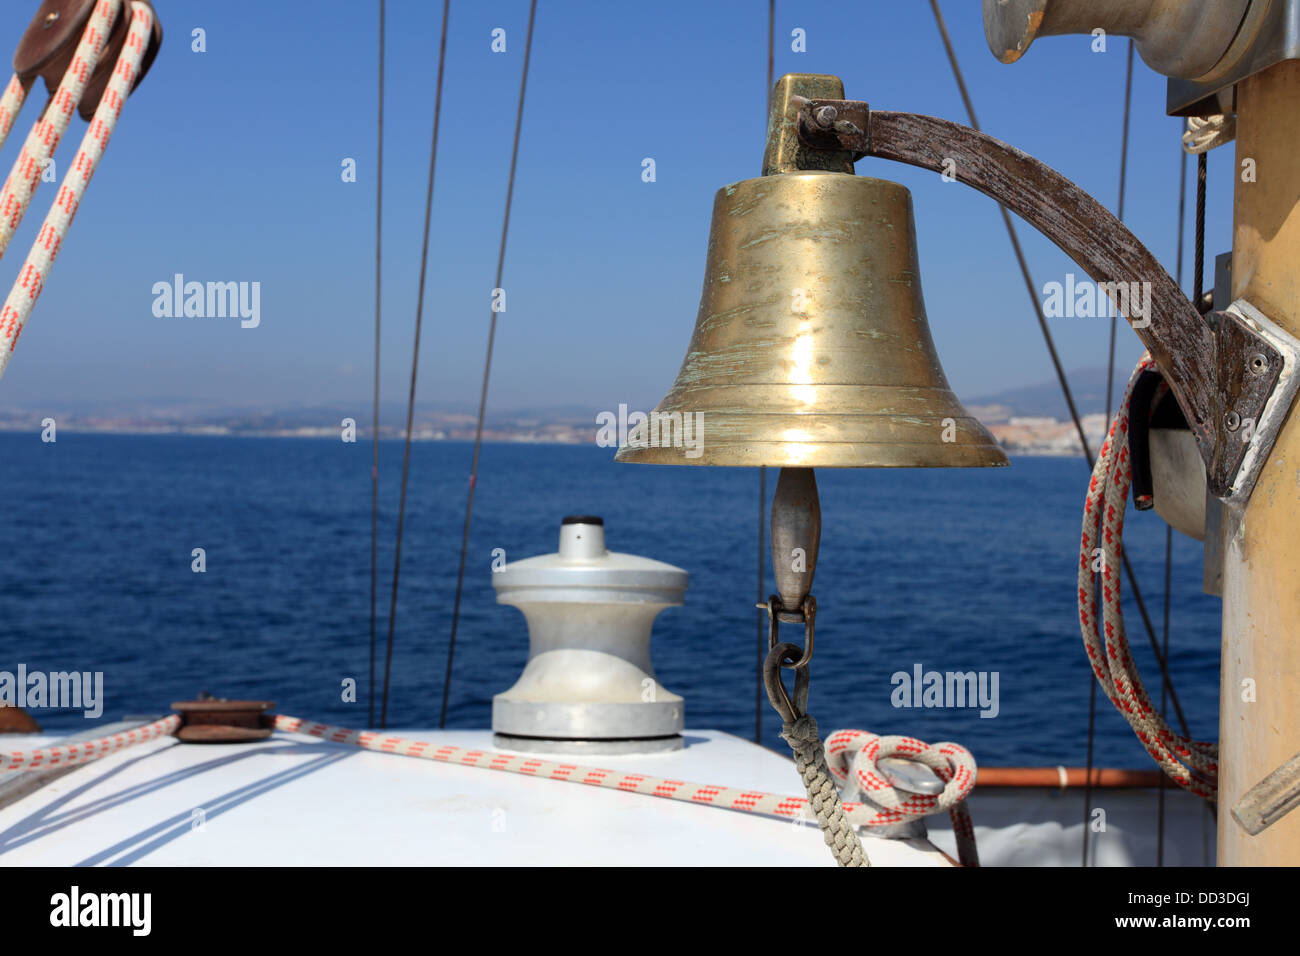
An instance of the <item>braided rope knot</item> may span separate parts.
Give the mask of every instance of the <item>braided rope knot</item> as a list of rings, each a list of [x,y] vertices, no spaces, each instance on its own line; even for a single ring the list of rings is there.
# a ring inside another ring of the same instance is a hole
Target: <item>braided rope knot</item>
[[[953,742],[926,743],[910,736],[877,735],[865,730],[836,730],[825,743],[826,762],[831,773],[845,788],[846,797],[855,790],[861,793],[864,804],[845,803],[852,824],[869,826],[890,825],[945,811],[949,812],[955,835],[959,861],[965,866],[979,866],[974,829],[965,801],[976,783],[977,769],[973,755],[965,748]],[[901,794],[878,768],[878,760],[896,756],[931,768],[946,784],[940,794]]]
[[[912,737],[893,735],[882,736],[861,730],[839,730],[826,741],[827,762],[832,774],[842,784],[856,787],[867,802],[879,808],[879,824],[895,823],[948,810],[966,798],[974,787],[977,771],[975,760],[967,749],[955,743],[943,742],[931,745]],[[878,760],[896,756],[931,768],[946,784],[941,794],[901,794],[878,768]]]

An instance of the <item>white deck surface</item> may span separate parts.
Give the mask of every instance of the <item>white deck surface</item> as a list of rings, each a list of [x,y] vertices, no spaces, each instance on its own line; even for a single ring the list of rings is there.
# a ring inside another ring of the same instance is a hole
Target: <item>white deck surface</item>
[[[833,860],[816,826],[635,794],[374,752],[304,736],[277,733],[270,741],[237,745],[180,744],[172,738],[146,743],[79,768],[0,809],[0,866],[63,865],[649,865],[832,866]],[[673,754],[555,758],[608,768],[793,795],[801,788],[791,760],[735,736],[715,731],[686,731],[687,748]],[[865,839],[873,866],[950,866],[949,861],[928,843]],[[395,735],[477,749],[493,749],[489,731],[394,730]],[[51,741],[49,737],[5,737],[7,750],[28,749]]]

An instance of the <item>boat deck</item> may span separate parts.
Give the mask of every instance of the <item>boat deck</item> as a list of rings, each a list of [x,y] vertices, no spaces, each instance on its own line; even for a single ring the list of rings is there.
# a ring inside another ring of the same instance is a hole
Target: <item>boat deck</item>
[[[267,741],[249,744],[181,744],[172,737],[155,740],[38,780],[13,779],[38,775],[13,773],[0,776],[0,866],[58,865],[638,865],[834,866],[816,825],[568,783],[367,751],[305,735],[278,733]],[[687,731],[685,748],[673,753],[636,756],[554,757],[607,768],[796,795],[800,786],[791,759],[718,731]],[[870,860],[877,866],[952,866],[951,860],[926,840],[865,839]],[[394,735],[477,749],[493,749],[490,731],[403,729]],[[5,750],[25,750],[55,742],[50,736],[15,736],[4,739]]]

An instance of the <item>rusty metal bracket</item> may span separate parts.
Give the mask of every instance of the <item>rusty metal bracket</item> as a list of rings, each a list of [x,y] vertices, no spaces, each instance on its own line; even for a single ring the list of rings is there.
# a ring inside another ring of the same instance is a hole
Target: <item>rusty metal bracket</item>
[[[54,92],[68,67],[98,0],[44,0],[23,35],[14,56],[13,67],[22,85],[29,91],[37,78],[44,79],[48,92]],[[79,114],[86,122],[92,118],[107,85],[129,30],[131,0],[123,0],[121,11],[114,21],[95,69],[88,80],[78,107]],[[140,84],[156,57],[162,41],[162,30],[155,11],[149,44],[142,57],[139,72],[132,86],[132,91]],[[150,0],[138,0],[151,6]]]
[[[800,140],[810,147],[849,152],[855,161],[866,156],[868,151],[869,106],[864,102],[839,99],[809,98],[796,95],[790,98],[791,105],[798,110],[798,131]]]
[[[989,196],[1031,224],[1069,256],[1121,306],[1140,294],[1145,317],[1125,316],[1158,365],[1186,418],[1207,469],[1207,484],[1212,495],[1230,501],[1246,501],[1294,398],[1297,341],[1243,301],[1203,318],[1152,254],[1121,222],[1085,191],[1044,163],[1007,144],[969,127],[940,118],[901,112],[871,111],[865,102],[807,100],[799,104],[799,133],[806,146],[886,159],[945,173]],[[818,106],[830,105],[855,128],[866,118],[866,136],[817,120]]]
[[[230,743],[249,742],[266,739],[272,735],[270,708],[274,706],[271,701],[229,700],[202,695],[199,699],[172,703],[172,707],[181,717],[182,723],[175,736],[181,741],[189,743]]]

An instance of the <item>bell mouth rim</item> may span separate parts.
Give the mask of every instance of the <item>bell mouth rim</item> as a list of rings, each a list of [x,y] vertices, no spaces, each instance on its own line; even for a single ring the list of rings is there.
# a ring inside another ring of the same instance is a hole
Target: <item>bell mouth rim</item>
[[[663,465],[748,468],[757,467],[867,468],[920,469],[943,468],[1001,468],[1010,466],[1010,460],[1004,449],[995,444],[965,444],[958,446],[964,452],[955,455],[952,446],[917,445],[911,448],[894,443],[824,442],[779,452],[774,449],[790,443],[766,442],[750,442],[716,446],[694,458],[687,457],[682,448],[621,446],[614,456],[615,463]],[[886,453],[878,455],[864,454],[874,447]]]

